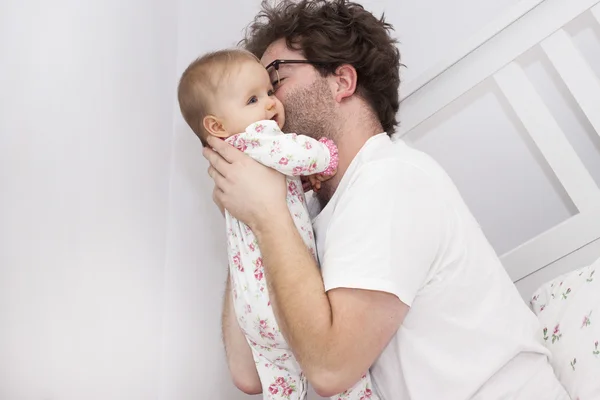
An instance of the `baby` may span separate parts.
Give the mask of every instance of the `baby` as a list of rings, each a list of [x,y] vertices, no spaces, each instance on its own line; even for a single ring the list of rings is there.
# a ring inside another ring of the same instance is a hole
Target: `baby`
[[[288,207],[301,236],[312,255],[317,259],[314,237],[300,176],[311,176],[314,188],[318,190],[319,182],[332,176],[336,172],[338,160],[337,148],[331,140],[324,138],[316,140],[307,136],[281,132],[285,119],[284,107],[274,94],[273,86],[266,70],[255,56],[245,51],[234,49],[210,53],[192,62],[184,72],[179,83],[178,98],[183,117],[205,146],[207,136],[212,135],[223,139],[259,162],[286,175]],[[265,399],[284,399],[304,400],[307,395],[307,380],[277,326],[269,298],[261,257],[256,238],[248,227],[225,211],[228,245],[228,256],[235,313],[239,324],[251,348],[261,382]],[[378,399],[372,388],[368,371],[355,386],[338,395],[333,399]]]

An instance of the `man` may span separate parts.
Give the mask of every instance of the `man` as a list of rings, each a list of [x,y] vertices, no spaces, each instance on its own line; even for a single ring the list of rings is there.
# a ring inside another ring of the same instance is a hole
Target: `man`
[[[215,180],[214,201],[253,229],[261,248],[270,295],[279,326],[316,392],[328,397],[352,386],[369,367],[377,390],[385,399],[458,399],[568,399],[549,366],[546,349],[536,340],[537,320],[527,308],[450,179],[434,161],[400,141],[393,143],[390,139],[397,122],[400,57],[388,25],[354,3],[343,0],[306,0],[298,2],[284,1],[273,7],[264,4],[244,43],[270,71],[277,95],[286,108],[286,131],[333,139],[339,147],[339,168],[335,177],[323,184],[311,203],[321,269],[306,249],[289,214],[285,201],[284,176],[259,164],[222,141],[211,140],[203,155],[210,161],[209,175]],[[225,292],[223,330],[229,366],[235,384],[246,393],[260,393],[260,385],[250,352],[232,312],[229,286]]]

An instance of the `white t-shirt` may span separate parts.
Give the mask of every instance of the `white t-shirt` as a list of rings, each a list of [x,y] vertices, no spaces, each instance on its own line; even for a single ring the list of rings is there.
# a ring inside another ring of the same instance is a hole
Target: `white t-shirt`
[[[456,400],[477,399],[488,400],[522,398],[526,390],[531,399],[562,399],[563,392],[547,361],[548,351],[535,337],[539,322],[523,301],[450,178],[438,164],[425,154],[409,147],[402,141],[392,142],[386,134],[379,134],[369,139],[352,162],[327,206],[319,213],[317,200],[311,198],[310,205],[313,221],[325,290],[342,287],[384,291],[395,295],[411,308],[402,325],[371,369],[374,384],[385,400]],[[536,374],[537,384],[526,385]]]

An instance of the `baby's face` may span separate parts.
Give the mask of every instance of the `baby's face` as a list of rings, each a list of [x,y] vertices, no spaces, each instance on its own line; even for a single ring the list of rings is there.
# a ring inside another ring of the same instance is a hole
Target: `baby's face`
[[[226,130],[232,135],[242,132],[251,124],[261,120],[275,120],[280,128],[284,126],[285,118],[283,105],[274,94],[273,87],[269,75],[263,65],[258,62],[247,61],[240,65],[239,71],[233,72],[221,98],[220,117]]]

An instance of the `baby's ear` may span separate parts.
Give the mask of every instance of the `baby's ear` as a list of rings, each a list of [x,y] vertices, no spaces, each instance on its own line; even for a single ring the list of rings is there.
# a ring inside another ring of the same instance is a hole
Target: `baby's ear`
[[[225,129],[221,120],[214,116],[210,115],[203,118],[203,127],[210,135],[221,138],[225,138],[229,136],[228,132]]]

